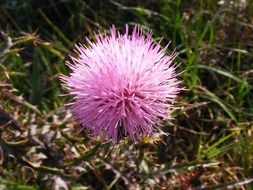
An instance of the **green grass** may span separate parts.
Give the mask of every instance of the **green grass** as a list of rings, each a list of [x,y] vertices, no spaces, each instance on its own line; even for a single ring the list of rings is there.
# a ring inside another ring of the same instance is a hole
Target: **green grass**
[[[117,0],[105,1],[91,0],[87,1],[77,0],[51,1],[17,0],[1,2],[0,11],[0,30],[2,34],[0,38],[0,175],[0,189],[51,189],[56,185],[67,186],[73,189],[127,189],[131,188],[170,189],[212,189],[225,188],[251,189],[253,170],[253,127],[253,11],[253,3],[249,1],[244,5],[237,0],[221,4],[217,1],[208,0],[190,1],[175,0],[143,1]],[[167,134],[154,141],[150,139],[144,139],[141,143],[134,145],[127,139],[121,140],[118,145],[93,140],[86,134],[79,135],[79,124],[73,120],[69,111],[63,105],[70,100],[62,94],[67,93],[60,84],[58,76],[62,73],[67,74],[69,70],[65,65],[76,42],[84,42],[84,36],[94,40],[93,30],[106,29],[113,24],[122,31],[126,23],[130,25],[139,24],[146,30],[151,28],[157,41],[163,35],[163,46],[171,40],[170,54],[175,47],[178,53],[176,60],[179,65],[178,72],[182,72],[180,77],[183,81],[182,86],[187,89],[179,95],[177,106],[181,108],[174,111],[172,124],[165,123],[163,129]]]

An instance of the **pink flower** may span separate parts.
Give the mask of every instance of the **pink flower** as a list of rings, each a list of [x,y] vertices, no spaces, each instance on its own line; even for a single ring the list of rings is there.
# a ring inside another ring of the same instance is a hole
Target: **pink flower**
[[[70,76],[62,76],[61,79],[69,91],[74,100],[70,105],[76,119],[79,120],[83,127],[89,131],[95,136],[99,136],[108,139],[113,139],[116,143],[120,135],[129,136],[135,142],[143,135],[152,135],[154,129],[161,125],[162,119],[168,117],[174,102],[177,94],[181,90],[178,86],[179,82],[176,77],[175,67],[171,64],[176,54],[166,55],[166,50],[168,45],[163,49],[160,44],[153,41],[151,33],[144,35],[141,29],[136,25],[130,34],[127,25],[125,34],[121,34],[112,26],[108,35],[102,36],[100,33],[96,35],[96,42],[92,42],[86,39],[89,45],[80,44],[76,45],[77,53],[77,57],[72,57],[72,63],[68,64],[71,70]]]

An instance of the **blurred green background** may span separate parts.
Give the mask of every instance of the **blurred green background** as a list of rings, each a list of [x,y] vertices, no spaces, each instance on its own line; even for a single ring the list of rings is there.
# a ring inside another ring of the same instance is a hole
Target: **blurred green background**
[[[108,189],[225,189],[229,188],[252,189],[253,140],[252,136],[253,120],[253,2],[249,0],[141,0],[134,1],[128,0],[100,0],[2,0],[0,4],[0,152],[0,189]],[[180,109],[173,111],[174,120],[164,123],[163,131],[169,134],[155,139],[145,139],[135,146],[127,139],[121,140],[118,145],[107,142],[94,141],[88,134],[79,134],[79,124],[72,119],[70,111],[63,106],[70,100],[63,95],[67,91],[61,87],[58,77],[61,73],[68,74],[68,69],[65,64],[74,48],[74,44],[78,42],[86,43],[84,37],[94,40],[93,31],[105,30],[114,24],[120,31],[124,31],[125,24],[133,25],[138,24],[146,31],[151,29],[156,42],[163,36],[163,46],[172,41],[168,54],[175,49],[178,53],[176,60],[183,81],[182,86],[188,89],[179,95],[177,105]]]

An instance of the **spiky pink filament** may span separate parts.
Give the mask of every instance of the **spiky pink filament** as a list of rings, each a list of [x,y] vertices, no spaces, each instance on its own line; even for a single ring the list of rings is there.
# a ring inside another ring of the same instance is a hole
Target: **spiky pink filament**
[[[131,34],[128,31],[127,25],[125,34],[120,34],[113,26],[110,30],[110,34],[106,36],[99,34],[96,35],[96,42],[92,42],[87,39],[88,47],[82,44],[76,45],[78,57],[71,57],[73,63],[68,65],[72,71],[69,76],[62,76],[61,78],[70,93],[74,98],[71,107],[75,117],[79,120],[84,127],[92,132],[94,136],[102,136],[109,139],[112,138],[116,143],[120,131],[129,136],[134,141],[138,140],[140,135],[145,134],[151,135],[155,126],[161,125],[161,118],[167,118],[177,94],[180,90],[178,86],[179,82],[176,78],[175,67],[171,64],[176,54],[166,55],[167,46],[163,48],[158,44],[154,42],[150,32],[145,36],[140,28],[135,26]]]

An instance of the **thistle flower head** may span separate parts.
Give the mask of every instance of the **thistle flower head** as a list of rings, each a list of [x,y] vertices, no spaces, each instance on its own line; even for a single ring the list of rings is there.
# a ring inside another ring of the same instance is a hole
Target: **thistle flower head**
[[[142,134],[152,135],[154,129],[161,125],[162,119],[168,117],[173,106],[176,96],[180,89],[178,86],[179,82],[176,78],[175,67],[171,64],[176,54],[166,55],[167,46],[163,49],[160,44],[153,41],[151,33],[144,35],[141,29],[136,25],[130,34],[127,24],[125,34],[120,34],[113,26],[107,35],[96,34],[96,41],[92,42],[87,39],[88,46],[81,44],[76,45],[77,57],[72,57],[72,63],[68,64],[71,70],[70,76],[62,76],[61,79],[69,91],[69,95],[73,96],[73,101],[70,105],[75,118],[80,121],[83,127],[89,131],[95,136],[100,136],[108,139],[112,139],[117,142],[119,135],[129,135],[131,139],[136,142]]]

